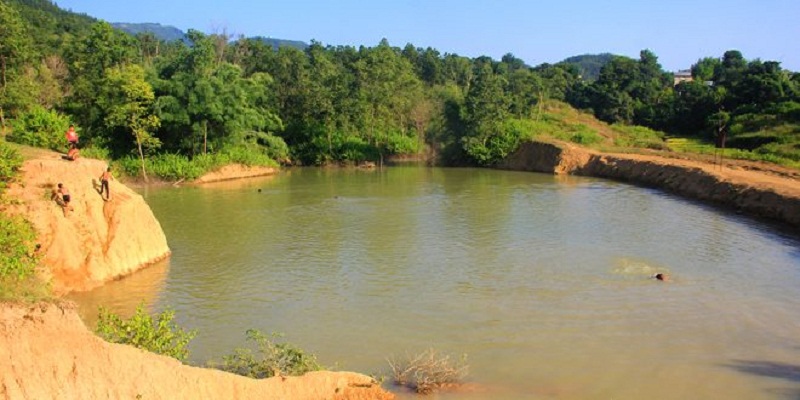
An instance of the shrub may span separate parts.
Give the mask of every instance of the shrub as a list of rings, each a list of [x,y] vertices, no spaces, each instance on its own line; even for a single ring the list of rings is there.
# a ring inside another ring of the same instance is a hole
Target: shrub
[[[23,218],[19,216],[11,216],[4,213],[0,213],[0,278],[11,278],[21,280],[33,276],[38,262],[38,255],[36,252],[36,234],[31,224]]]
[[[4,142],[0,142],[0,193],[13,180],[23,163],[23,159],[19,152]]]
[[[128,320],[124,320],[101,306],[99,314],[96,333],[109,342],[131,345],[154,353],[169,356],[184,362],[188,357],[189,353],[187,346],[197,333],[193,331],[185,331],[174,323],[174,311],[167,309],[154,317],[147,314],[142,304],[137,309],[135,315]]]
[[[212,367],[225,371],[248,377],[259,379],[282,375],[299,376],[311,371],[315,371],[324,369],[318,362],[315,355],[309,354],[289,343],[283,343],[275,340],[282,336],[274,333],[269,337],[256,330],[251,329],[246,332],[247,340],[255,344],[255,351],[250,348],[236,348],[234,353],[223,357],[222,364],[211,363]]]
[[[418,147],[418,143],[417,138],[404,135],[401,133],[390,133],[386,138],[386,148],[390,154],[413,154],[417,153]]]
[[[9,300],[17,300],[34,301],[49,298],[49,287],[38,279],[35,274],[35,269],[39,259],[36,233],[31,223],[20,216],[12,216],[5,212],[0,212],[0,301]],[[13,148],[4,142],[0,142],[0,193],[16,176],[23,160],[19,153]]]
[[[91,146],[84,147],[80,149],[81,156],[85,158],[90,158],[109,161],[112,159],[111,153],[107,148],[90,145]]]
[[[146,159],[146,166],[148,173],[159,177],[163,179],[173,180],[186,179],[192,180],[200,177],[206,170],[198,163],[194,163],[185,156],[176,154],[164,153]]]
[[[52,110],[47,110],[40,106],[35,106],[28,112],[22,113],[18,118],[13,121],[13,129],[12,134],[8,136],[8,139],[14,142],[42,148],[46,148],[54,150],[63,150],[66,144],[63,134],[65,129],[71,124],[68,117]]]
[[[511,118],[503,121],[503,130],[507,132],[507,134],[517,137],[522,141],[530,140],[538,136],[546,134],[553,127],[546,121],[536,121],[528,119],[517,119]]]
[[[664,133],[645,127],[620,124],[613,124],[611,128],[619,134],[614,141],[616,146],[627,147],[649,148],[654,149],[666,149],[664,142]]]
[[[458,362],[453,363],[448,355],[442,355],[433,349],[429,349],[413,356],[407,354],[403,359],[388,358],[387,360],[391,368],[395,384],[413,389],[418,393],[427,394],[445,388],[460,385],[468,373],[465,354]]]
[[[582,130],[574,133],[570,138],[570,141],[578,144],[585,145],[590,145],[601,142],[603,140],[601,136],[595,132],[586,130]]]
[[[230,146],[222,149],[219,153],[215,154],[215,157],[223,158],[224,162],[217,162],[217,165],[224,165],[232,162],[242,164],[249,166],[275,166],[278,164],[266,154],[257,148],[242,146]]]
[[[272,135],[266,135],[259,138],[259,144],[264,145],[266,155],[273,160],[285,160],[289,158],[289,147],[282,138]]]

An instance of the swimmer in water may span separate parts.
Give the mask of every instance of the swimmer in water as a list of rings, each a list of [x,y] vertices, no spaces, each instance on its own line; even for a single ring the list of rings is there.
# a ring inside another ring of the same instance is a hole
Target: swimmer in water
[[[657,273],[659,274],[654,275],[654,278],[660,281],[664,281],[665,282],[669,281],[669,277],[667,274],[661,273]]]

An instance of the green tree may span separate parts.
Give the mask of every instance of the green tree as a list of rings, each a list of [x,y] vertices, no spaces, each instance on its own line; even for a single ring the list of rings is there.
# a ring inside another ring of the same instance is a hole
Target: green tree
[[[4,134],[6,126],[5,113],[10,110],[12,115],[19,106],[10,100],[7,88],[11,77],[24,66],[32,45],[23,21],[16,9],[0,0],[0,134]]]
[[[76,122],[84,128],[82,138],[91,141],[95,137],[102,139],[102,132],[106,125],[106,116],[100,105],[98,95],[106,90],[106,74],[109,69],[128,64],[135,59],[135,48],[133,38],[112,28],[107,22],[98,22],[93,25],[88,36],[70,45],[66,50],[65,56],[69,70],[71,93],[66,100],[66,110],[76,118]]]
[[[692,76],[695,81],[705,82],[709,81],[713,81],[715,73],[720,67],[721,63],[719,59],[711,57],[706,57],[701,59],[691,67]]]
[[[158,148],[162,143],[152,134],[160,124],[160,120],[156,115],[153,107],[155,98],[152,87],[146,82],[143,69],[137,65],[129,65],[125,66],[112,68],[108,71],[103,103],[106,113],[105,121],[108,128],[121,128],[128,131],[133,136],[141,163],[143,177],[147,181],[147,174],[145,164],[145,151]]]
[[[466,134],[462,139],[465,152],[481,165],[491,165],[506,155],[515,145],[513,138],[506,137],[503,127],[503,123],[509,116],[510,100],[505,94],[507,82],[504,77],[493,72],[491,65],[487,63],[481,66],[476,73],[475,81],[466,97],[462,116],[465,121],[467,129]]]
[[[509,74],[508,81],[508,90],[511,102],[510,107],[510,112],[518,118],[528,117],[532,116],[534,106],[538,103],[544,89],[544,85],[540,76],[528,69],[515,69]]]
[[[379,45],[371,49],[362,49],[360,59],[354,65],[358,90],[359,105],[362,110],[363,124],[366,131],[366,138],[367,142],[379,149],[379,154],[383,156],[390,135],[394,133],[405,134],[410,123],[410,115],[413,105],[415,96],[419,93],[420,85],[419,79],[414,75],[412,65],[389,45],[385,38]]]

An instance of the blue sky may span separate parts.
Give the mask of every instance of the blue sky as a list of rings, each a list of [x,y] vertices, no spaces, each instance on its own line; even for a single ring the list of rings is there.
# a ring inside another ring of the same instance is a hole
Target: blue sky
[[[219,32],[305,41],[316,40],[326,45],[376,45],[384,37],[391,45],[401,47],[411,43],[418,47],[433,47],[443,53],[454,53],[469,57],[485,55],[497,59],[510,52],[532,66],[545,62],[553,63],[573,55],[608,52],[634,57],[644,48],[654,51],[665,70],[672,71],[688,68],[701,57],[721,57],[726,50],[737,49],[748,59],[780,61],[785,69],[800,71],[800,0],[698,0],[694,1],[604,0],[493,0],[360,0],[269,0],[257,1],[235,0],[56,0],[59,6],[111,22],[156,22],[186,30],[191,28],[210,33]]]

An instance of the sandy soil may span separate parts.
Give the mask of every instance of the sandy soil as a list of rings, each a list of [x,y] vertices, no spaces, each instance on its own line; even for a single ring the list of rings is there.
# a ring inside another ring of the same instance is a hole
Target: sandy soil
[[[194,181],[196,183],[205,183],[222,181],[227,180],[247,178],[270,175],[275,175],[278,171],[276,168],[255,166],[251,167],[239,164],[233,164],[222,167],[218,170],[210,172],[206,174]]]
[[[301,377],[278,377],[260,380],[251,379],[211,369],[186,366],[174,359],[154,354],[129,346],[107,343],[86,329],[71,303],[57,304],[42,303],[33,305],[7,304],[0,304],[0,399],[283,399],[296,400],[393,399],[394,395],[382,389],[371,377],[355,373],[325,371],[309,373]]]

